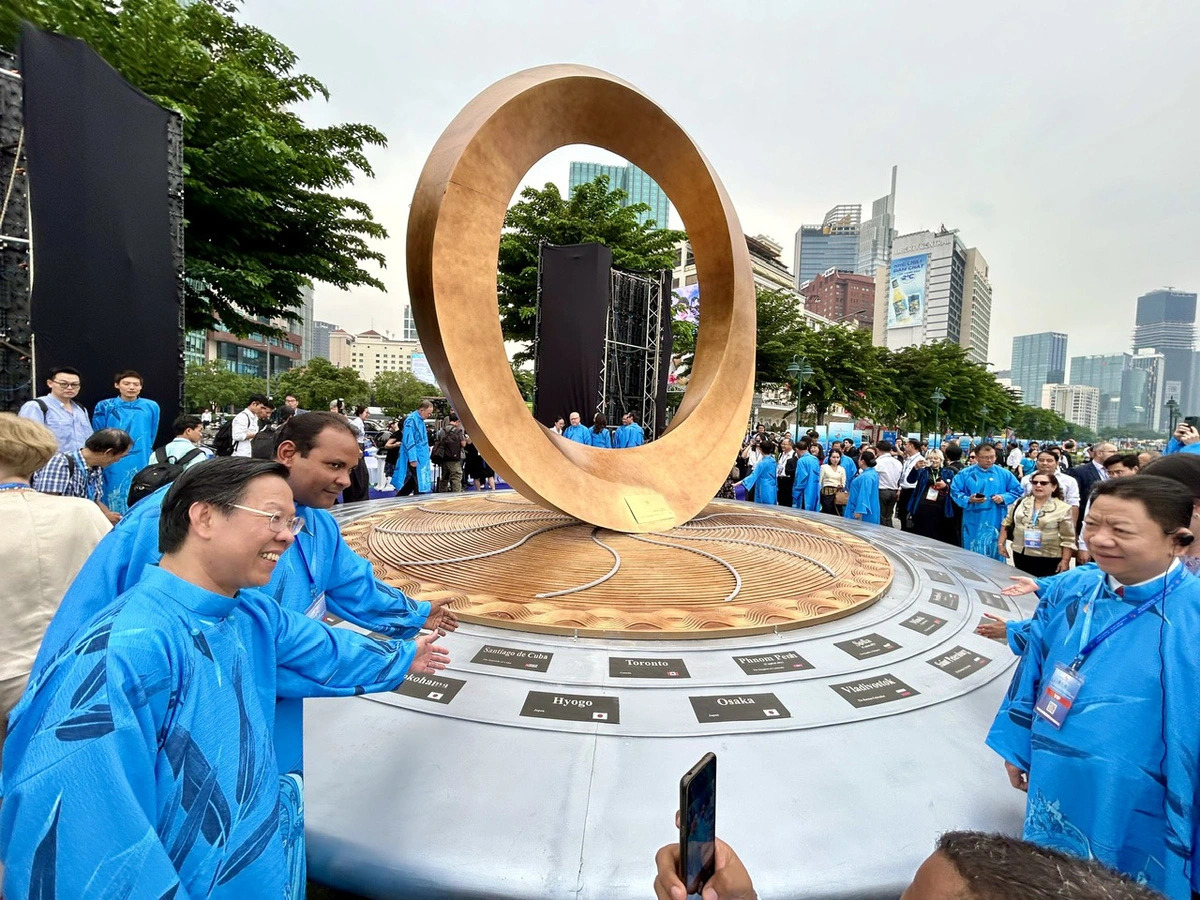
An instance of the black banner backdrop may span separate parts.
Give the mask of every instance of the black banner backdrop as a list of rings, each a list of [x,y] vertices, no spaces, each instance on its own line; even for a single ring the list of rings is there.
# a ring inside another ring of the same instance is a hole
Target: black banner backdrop
[[[181,301],[172,244],[168,174],[168,130],[171,114],[137,91],[84,43],[25,26],[22,33],[21,63],[25,81],[24,115],[28,153],[33,245],[34,280],[31,302],[35,350],[37,394],[43,394],[50,367],[69,364],[83,373],[80,400],[90,411],[98,400],[114,395],[112,375],[128,367],[144,375],[144,395],[161,405],[160,443],[168,439],[180,406],[182,330]]]
[[[541,287],[537,352],[536,396],[534,414],[537,421],[551,427],[558,416],[565,418],[573,411],[580,412],[582,424],[590,427],[599,401],[600,377],[603,358],[612,261],[612,251],[601,243],[560,246],[544,245],[541,249]]]

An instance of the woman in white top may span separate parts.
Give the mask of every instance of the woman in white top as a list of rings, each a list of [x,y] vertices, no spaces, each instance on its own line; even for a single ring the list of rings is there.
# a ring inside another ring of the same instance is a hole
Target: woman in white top
[[[837,492],[846,490],[846,473],[841,464],[841,451],[835,447],[831,449],[827,458],[820,468],[820,502],[822,512],[839,516],[843,514],[844,504],[837,504]]]
[[[5,580],[5,590],[0,593],[0,619],[5,623],[0,632],[0,750],[1,754],[8,715],[21,696],[45,631],[67,589],[93,548],[112,527],[97,505],[88,499],[47,494],[31,489],[31,475],[43,466],[58,450],[57,439],[45,425],[7,413],[0,413],[0,532],[6,536],[0,543],[0,568]]]

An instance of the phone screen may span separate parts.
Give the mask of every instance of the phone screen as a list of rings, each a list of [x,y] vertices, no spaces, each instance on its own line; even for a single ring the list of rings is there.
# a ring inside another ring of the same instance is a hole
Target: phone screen
[[[680,792],[681,825],[680,829],[681,877],[689,894],[699,893],[704,884],[713,877],[715,866],[715,813],[716,791],[716,756],[709,752],[681,779]]]

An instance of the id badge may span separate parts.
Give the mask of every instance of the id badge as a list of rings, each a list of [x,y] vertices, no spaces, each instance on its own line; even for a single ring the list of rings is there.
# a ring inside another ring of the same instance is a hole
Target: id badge
[[[325,593],[321,592],[312,602],[305,612],[305,616],[312,619],[323,619],[327,611],[325,597]]]
[[[927,489],[927,492],[924,498],[928,501],[932,501],[936,502],[939,498],[939,494],[936,488],[931,487]]]
[[[1084,682],[1083,676],[1059,662],[1034,710],[1056,728],[1061,728]]]
[[[1024,533],[1024,546],[1028,549],[1042,549],[1042,531],[1039,529],[1027,529]]]

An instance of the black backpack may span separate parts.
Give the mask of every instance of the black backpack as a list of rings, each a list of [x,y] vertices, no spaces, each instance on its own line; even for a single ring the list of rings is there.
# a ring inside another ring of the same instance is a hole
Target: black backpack
[[[275,454],[276,435],[277,427],[272,425],[264,425],[259,429],[254,438],[251,439],[251,457],[258,459],[273,459]]]
[[[182,474],[188,463],[204,452],[199,447],[190,451],[174,463],[169,462],[165,447],[160,447],[153,454],[151,463],[140,470],[134,475],[128,496],[128,506],[132,507],[139,500],[152,493],[161,487],[172,482]]]
[[[213,441],[213,447],[214,451],[217,456],[231,456],[233,452],[232,425],[233,418],[229,418],[222,423],[215,434]]]

